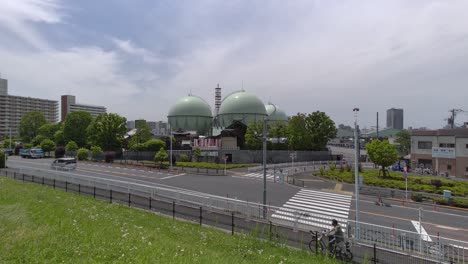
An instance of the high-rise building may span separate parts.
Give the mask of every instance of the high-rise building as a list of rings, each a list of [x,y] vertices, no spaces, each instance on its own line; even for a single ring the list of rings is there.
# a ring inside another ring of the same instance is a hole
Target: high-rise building
[[[8,83],[6,79],[0,79],[0,138],[8,137],[10,130],[13,137],[19,136],[19,127],[22,117],[29,112],[39,112],[43,113],[47,121],[53,123],[57,122],[58,114],[58,101],[43,99],[10,95],[8,93]]]
[[[400,109],[392,108],[387,110],[387,128],[393,128],[402,130],[404,126],[404,118],[403,109]]]
[[[90,113],[92,117],[97,117],[98,115],[106,113],[106,108],[102,106],[98,106],[81,104],[77,104],[76,101],[76,97],[72,95],[62,95],[61,98],[61,121],[65,121],[67,114],[74,112],[82,111]]]
[[[127,129],[130,130],[135,128],[135,121],[127,121]]]

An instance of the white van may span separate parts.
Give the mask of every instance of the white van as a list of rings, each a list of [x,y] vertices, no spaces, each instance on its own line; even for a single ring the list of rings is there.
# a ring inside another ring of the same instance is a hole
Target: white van
[[[77,166],[77,163],[75,158],[58,158],[60,159],[57,159],[51,164],[51,168],[54,170],[67,170],[65,171],[75,170]]]

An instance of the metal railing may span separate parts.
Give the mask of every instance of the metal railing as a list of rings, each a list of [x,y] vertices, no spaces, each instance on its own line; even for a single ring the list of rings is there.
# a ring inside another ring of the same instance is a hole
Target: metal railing
[[[112,200],[112,192],[128,194],[129,197],[136,196],[158,200],[171,201],[175,203],[194,206],[200,206],[208,210],[233,214],[291,229],[295,232],[307,232],[311,230],[317,231],[329,228],[332,218],[336,218],[344,227],[348,236],[351,237],[356,232],[356,222],[346,219],[310,213],[297,209],[279,207],[252,202],[248,202],[226,197],[217,196],[165,185],[136,181],[132,182],[107,178],[78,175],[69,172],[27,169],[22,169],[21,172],[11,171],[3,171],[6,176],[20,180],[25,180],[44,184],[46,180],[49,185],[57,186],[58,182],[65,183],[63,187],[66,191],[69,186],[78,186],[78,192],[82,188],[94,188],[94,194],[96,189],[109,191]],[[424,235],[409,231],[359,222],[359,238],[356,242],[366,246],[377,246],[381,250],[392,251],[402,254],[419,258],[435,260],[441,263],[463,263],[467,261],[468,253],[468,243],[464,241],[459,241],[443,237]]]

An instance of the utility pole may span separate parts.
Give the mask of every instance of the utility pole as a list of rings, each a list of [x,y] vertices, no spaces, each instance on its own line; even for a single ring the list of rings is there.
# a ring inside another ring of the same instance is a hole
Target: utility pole
[[[173,149],[172,144],[172,129],[170,125],[169,129],[170,128],[169,130],[170,134],[170,158],[169,156],[170,164],[170,171],[172,171],[172,147]]]
[[[354,108],[353,111],[355,115],[354,139],[355,155],[355,203],[356,211],[355,216],[356,220],[355,235],[355,239],[359,240],[360,238],[359,217],[359,172],[358,168],[359,164],[359,134],[358,130],[357,117],[359,109],[360,108]]]
[[[463,110],[459,109],[452,109],[448,111],[451,113],[451,117],[448,118],[449,124],[452,130],[453,128],[454,130],[455,124],[455,120],[456,116],[459,112],[463,112]]]
[[[377,111],[377,120],[375,121],[377,121],[376,125],[376,129],[377,139],[379,139],[379,114]]]

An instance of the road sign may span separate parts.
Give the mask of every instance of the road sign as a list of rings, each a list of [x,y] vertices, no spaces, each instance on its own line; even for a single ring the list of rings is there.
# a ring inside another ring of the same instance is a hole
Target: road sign
[[[404,172],[407,172],[407,166],[404,166]]]
[[[223,155],[223,160],[227,161],[228,160],[228,156],[226,154],[224,157]]]

